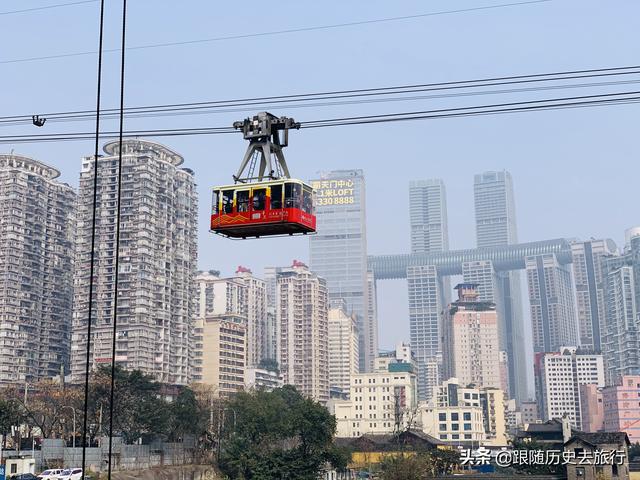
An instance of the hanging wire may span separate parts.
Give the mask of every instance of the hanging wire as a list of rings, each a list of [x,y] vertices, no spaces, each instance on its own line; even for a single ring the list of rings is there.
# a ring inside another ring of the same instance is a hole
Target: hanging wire
[[[122,23],[121,54],[120,91],[119,139],[117,189],[116,221],[115,222],[115,255],[114,266],[115,270],[113,324],[112,339],[111,364],[110,405],[109,431],[108,454],[108,465],[107,478],[111,480],[112,464],[113,430],[114,405],[115,399],[116,347],[117,313],[118,305],[119,266],[120,250],[120,230],[122,177],[123,167],[123,141],[124,109],[125,75],[126,29],[127,0],[123,0]]]
[[[101,96],[102,60],[103,49],[104,17],[104,0],[101,0],[100,7],[99,34],[99,44],[97,68],[96,120],[94,159],[93,198],[91,247],[90,262],[89,295],[87,325],[85,378],[84,393],[84,408],[83,431],[82,454],[82,471],[85,472],[86,466],[87,428],[89,393],[90,355],[93,302],[94,275],[95,267],[95,238],[97,214],[98,159],[99,151]]]

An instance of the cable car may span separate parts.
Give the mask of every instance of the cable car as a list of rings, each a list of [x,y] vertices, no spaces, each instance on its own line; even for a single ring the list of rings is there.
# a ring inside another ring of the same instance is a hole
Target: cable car
[[[210,231],[223,236],[237,239],[256,238],[268,236],[310,234],[316,231],[316,218],[314,212],[314,193],[311,186],[299,180],[289,178],[289,172],[282,151],[288,144],[288,129],[301,126],[292,119],[285,117],[279,118],[267,112],[262,112],[252,118],[248,118],[241,122],[234,122],[234,128],[243,130],[244,138],[249,140],[249,145],[237,174],[233,176],[235,184],[213,187]],[[284,132],[284,140],[281,136],[280,132]],[[257,167],[257,175],[253,176]]]

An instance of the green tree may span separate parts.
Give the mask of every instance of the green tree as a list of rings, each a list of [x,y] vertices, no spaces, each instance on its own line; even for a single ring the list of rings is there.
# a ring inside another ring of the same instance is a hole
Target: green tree
[[[160,384],[155,382],[152,378],[138,370],[128,371],[118,367],[115,370],[114,385],[113,434],[122,436],[127,443],[146,437],[160,437],[166,435],[170,427],[170,409],[168,403],[160,397]],[[93,423],[98,426],[99,433],[108,434],[109,424],[111,372],[111,367],[102,367],[96,372],[91,383],[90,398],[90,414]]]
[[[224,409],[225,419],[219,463],[222,472],[230,478],[249,480],[264,480],[276,478],[283,480],[317,480],[319,473],[327,461],[337,468],[344,468],[347,457],[332,444],[336,426],[335,418],[320,404],[304,397],[293,386],[286,386],[270,392],[256,391],[239,393]]]
[[[421,480],[451,473],[456,466],[459,465],[459,453],[452,449],[434,449],[434,450],[418,452],[412,454],[390,455],[383,459],[380,466],[383,480],[400,480],[404,479],[415,480]]]
[[[423,480],[427,473],[427,467],[424,455],[399,454],[401,455],[390,455],[385,457],[380,464],[381,478],[384,480]]]
[[[180,392],[177,397],[169,406],[170,433],[169,435],[172,440],[178,440],[183,438],[187,434],[191,434],[199,436],[204,434],[207,430],[208,412],[202,409],[193,390],[185,386]]]
[[[24,421],[24,414],[20,405],[14,399],[0,399],[0,435],[2,435],[3,441],[0,448],[6,448],[6,439],[11,433],[12,426],[18,426]]]

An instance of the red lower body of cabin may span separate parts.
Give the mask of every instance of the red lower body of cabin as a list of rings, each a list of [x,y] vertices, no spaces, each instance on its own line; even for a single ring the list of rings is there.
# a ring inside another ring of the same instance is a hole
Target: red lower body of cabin
[[[281,235],[306,234],[315,232],[316,222],[315,216],[296,208],[284,208],[286,209],[242,212],[227,214],[215,214],[211,216],[211,232],[234,238],[242,238]]]

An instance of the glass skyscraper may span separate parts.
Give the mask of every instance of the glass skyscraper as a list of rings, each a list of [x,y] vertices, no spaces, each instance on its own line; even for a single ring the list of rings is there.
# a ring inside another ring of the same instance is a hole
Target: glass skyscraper
[[[366,213],[365,202],[365,182],[363,170],[339,170],[322,173],[319,179],[311,181],[316,197],[317,234],[310,237],[310,269],[326,280],[329,300],[344,299],[349,313],[356,314],[359,333],[360,371],[371,371],[377,351],[377,324],[371,313],[376,311],[370,304],[367,273]]]
[[[445,185],[441,179],[412,180],[409,185],[409,193],[411,236],[411,253],[429,253],[445,251],[449,249]]]
[[[441,328],[441,316],[449,297],[449,277],[441,277],[434,265],[408,267],[407,272],[409,307],[410,339],[411,347],[415,354],[418,367],[418,398],[424,401],[431,400],[433,389],[439,381],[439,373],[442,361]],[[444,252],[448,250],[448,233],[445,186],[441,179],[412,180],[409,185],[409,205],[411,232],[411,253],[415,254]],[[436,375],[427,374],[435,368]]]
[[[482,248],[498,247],[517,243],[516,217],[512,178],[508,171],[491,171],[474,175],[474,195],[477,247]],[[508,358],[510,394],[520,402],[528,399],[528,375],[529,371],[525,347],[524,324],[522,309],[520,273],[516,272],[504,272],[497,275],[497,297],[502,304],[497,306],[498,310],[501,335],[500,346],[506,350]]]

